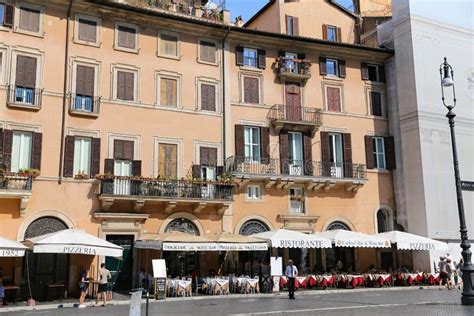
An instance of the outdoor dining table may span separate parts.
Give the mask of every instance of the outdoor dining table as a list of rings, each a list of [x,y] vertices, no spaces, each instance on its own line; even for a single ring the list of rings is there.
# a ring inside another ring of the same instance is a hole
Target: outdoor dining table
[[[301,288],[299,287],[306,288],[307,286],[307,281],[306,283],[307,277],[305,276],[296,276],[295,279],[295,288]]]
[[[406,278],[407,284],[411,285],[416,282],[417,283],[421,283],[423,280],[423,274],[422,272],[419,272],[415,273],[407,273],[405,274]]]
[[[317,284],[321,287],[323,287],[334,286],[336,278],[335,279],[335,275],[317,275],[316,278],[317,280]]]
[[[220,279],[216,278],[211,280],[212,284],[213,294],[216,295],[216,293],[222,294],[225,295],[229,294],[229,280],[227,279]]]
[[[174,279],[168,279],[168,286],[169,292],[171,295],[180,296],[192,296],[192,281],[190,280]]]
[[[353,288],[364,284],[364,277],[363,275],[345,274],[340,274],[336,276],[336,277],[338,284],[339,287],[346,287],[349,285]]]
[[[433,285],[435,284],[440,285],[441,282],[440,273],[427,273],[427,281],[429,285]]]
[[[390,284],[392,283],[392,275],[390,274],[373,274],[374,281],[381,287],[385,284],[387,283]]]

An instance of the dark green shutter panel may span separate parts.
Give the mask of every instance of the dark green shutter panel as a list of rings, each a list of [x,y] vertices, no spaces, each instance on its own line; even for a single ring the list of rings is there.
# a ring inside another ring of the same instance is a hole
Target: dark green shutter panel
[[[345,60],[338,60],[339,76],[341,78],[346,78],[346,65]]]
[[[5,9],[3,24],[4,26],[11,27],[13,26],[14,16],[14,6],[12,5],[7,5],[6,4]]]
[[[141,160],[133,160],[132,163],[132,175],[135,176],[141,176],[141,168],[142,164]]]
[[[66,177],[72,177],[74,176],[73,172],[74,164],[74,157],[75,141],[75,137],[73,136],[66,136],[65,141],[64,161],[63,172],[63,176]]]
[[[369,74],[368,65],[365,63],[361,63],[361,76],[362,80],[369,80]]]
[[[260,152],[261,162],[264,163],[269,163],[270,153],[270,129],[267,127],[260,127]]]
[[[31,163],[31,168],[40,170],[41,169],[42,145],[42,134],[40,133],[32,133],[32,142]]]
[[[311,133],[304,133],[303,136],[303,145],[304,165],[303,164],[304,171],[304,175],[312,176],[313,175],[312,154],[312,137]]]
[[[289,174],[289,142],[288,135],[287,131],[281,131],[279,136],[280,148],[280,153],[281,173],[284,174]]]
[[[113,175],[114,173],[114,159],[105,159],[104,162],[104,173],[107,174]]]
[[[100,138],[92,138],[91,155],[91,176],[94,176],[100,173],[100,147],[101,141],[100,143]]]
[[[371,136],[366,135],[364,138],[365,146],[366,161],[366,165],[367,169],[374,169],[375,167],[374,147],[373,141],[373,137]]]
[[[331,174],[330,152],[329,136],[329,132],[322,132],[320,133],[321,155],[321,170],[322,176],[329,177]]]
[[[379,65],[378,67],[379,77],[379,82],[385,82],[386,80],[385,73],[385,69],[383,65]]]
[[[390,170],[396,169],[396,160],[395,151],[394,138],[393,136],[389,136],[384,138],[385,142],[385,151],[386,167],[389,171]]]
[[[259,49],[258,52],[258,68],[263,69],[267,68],[266,67],[266,51],[264,50]]]
[[[244,137],[245,137],[244,133],[245,127],[242,125],[235,125],[235,155],[239,157],[245,157],[245,141]]]
[[[343,145],[344,165],[344,177],[348,178],[352,178],[353,176],[352,154],[351,139],[351,134],[349,133],[344,133],[343,136]]]
[[[320,57],[319,60],[320,71],[320,75],[327,75],[327,73],[326,58],[324,57]]]
[[[243,52],[244,54],[244,48],[241,46],[237,46],[236,49],[236,65],[241,66],[245,65],[244,64],[244,57]]]
[[[201,177],[201,165],[192,165],[192,175],[193,179],[200,179]]]

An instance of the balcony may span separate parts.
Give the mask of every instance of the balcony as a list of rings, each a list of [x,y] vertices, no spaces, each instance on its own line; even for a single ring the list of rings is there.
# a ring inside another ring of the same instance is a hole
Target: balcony
[[[266,183],[266,188],[272,188],[283,189],[294,183],[298,183],[306,185],[307,189],[315,191],[322,189],[327,191],[339,184],[343,184],[348,191],[356,192],[366,181],[366,166],[362,164],[338,163],[314,161],[306,161],[284,160],[272,158],[256,161],[246,157],[233,156],[226,159],[225,167],[227,172],[232,173],[236,178],[236,182],[262,181]]]
[[[7,104],[9,107],[13,107],[36,111],[41,108],[42,99],[42,95],[43,89],[33,88],[14,85],[9,85],[7,89]]]
[[[308,60],[304,60],[285,57],[280,57],[276,59],[277,65],[277,72],[281,80],[296,81],[301,81],[303,82],[311,78],[311,70],[310,72],[311,62]]]
[[[31,195],[32,188],[32,184],[33,176],[28,174],[8,172],[3,172],[5,173],[0,173],[0,199],[20,199],[20,216],[24,217],[26,213],[26,209]]]
[[[209,206],[215,207],[220,215],[229,206],[233,199],[233,184],[227,183],[198,181],[176,180],[167,180],[140,178],[116,177],[105,177],[100,180],[99,197],[104,211],[109,211],[114,204],[120,201],[125,201],[132,202],[134,212],[140,212],[146,203],[153,204],[163,204],[165,213],[170,213],[178,206],[188,206],[192,207],[194,212],[198,213],[205,208]]]
[[[134,1],[126,0],[111,0],[116,2],[119,1],[123,2],[127,2],[131,5],[143,7],[151,9],[155,9],[187,15],[190,15],[195,17],[202,18],[218,22],[224,22],[224,14],[220,10],[216,9],[209,9],[205,7],[208,0],[132,0]]]
[[[276,133],[279,133],[282,129],[305,132],[310,132],[313,136],[322,124],[322,118],[321,109],[297,106],[279,105],[272,106],[267,115],[267,118],[272,125]]]
[[[78,115],[94,117],[98,117],[100,110],[100,105],[101,97],[81,95],[77,94],[72,94],[72,92],[69,96],[69,113],[74,115]]]

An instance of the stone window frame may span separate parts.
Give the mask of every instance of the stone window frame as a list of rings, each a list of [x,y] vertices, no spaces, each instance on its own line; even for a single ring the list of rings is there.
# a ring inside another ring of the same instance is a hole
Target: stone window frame
[[[263,100],[264,90],[263,92],[264,86],[264,78],[262,73],[258,73],[242,71],[240,72],[239,73],[239,90],[240,94],[239,99],[239,103],[251,106],[256,106],[263,105],[265,104]],[[248,103],[244,102],[245,98],[244,93],[244,77],[250,77],[257,78],[259,83],[259,103]]]
[[[163,70],[155,71],[155,92],[156,96],[155,103],[155,107],[167,109],[183,109],[182,100],[182,95],[183,75],[179,73],[170,71]],[[169,106],[160,104],[161,94],[161,78],[177,80],[177,102],[176,107]]]
[[[216,113],[218,114],[222,112],[222,108],[220,100],[220,81],[216,79],[203,77],[197,77],[196,80],[196,84],[197,90],[196,95],[197,101],[196,99],[197,110],[208,113]],[[215,111],[204,110],[202,109],[201,98],[201,84],[205,83],[203,84],[213,85],[215,88]]]
[[[152,171],[152,176],[157,178],[159,170],[159,145],[163,143],[164,144],[168,144],[177,145],[177,178],[180,178],[184,176],[183,172],[184,168],[184,145],[183,147],[184,142],[182,138],[172,137],[164,137],[155,136],[153,139],[153,148]]]
[[[254,203],[259,203],[264,202],[264,189],[262,185],[260,184],[249,184],[245,186],[245,202]],[[258,187],[260,196],[259,198],[250,198],[248,195],[248,188],[251,187]]]
[[[93,97],[100,97],[100,81],[101,63],[100,61],[83,57],[71,57],[71,72],[70,85],[71,83],[70,89],[70,93],[75,94],[76,92],[77,70],[77,66],[79,65],[83,66],[94,67],[94,93]]]
[[[309,211],[308,204],[309,197],[308,199],[308,192],[303,185],[293,185],[287,189],[288,203],[288,214],[291,215],[296,215],[303,216],[308,215]],[[303,205],[303,212],[299,213],[293,212],[291,208],[291,199],[290,190],[292,189],[300,189],[304,198]]]
[[[158,31],[157,40],[157,56],[160,57],[178,60],[181,60],[181,37],[179,33],[177,32],[170,31],[166,30],[160,30]],[[172,55],[164,54],[160,52],[161,42],[161,35],[163,34],[177,37],[177,53],[176,55]]]
[[[13,28],[14,32],[37,37],[44,37],[44,24],[45,8],[42,6],[25,2],[17,2],[15,5],[14,19],[13,24]],[[40,11],[39,31],[38,32],[34,32],[26,30],[24,30],[19,27],[20,15],[20,11],[21,7],[29,8],[32,9]]]
[[[140,28],[138,25],[121,21],[117,21],[119,22],[115,22],[114,31],[114,49],[116,50],[138,54],[140,49],[139,46]],[[118,34],[119,34],[118,30],[119,26],[123,26],[128,28],[132,28],[136,30],[135,37],[135,48],[133,49],[125,47],[122,47],[118,45]]]
[[[346,113],[345,101],[344,94],[344,85],[343,83],[333,82],[327,82],[323,81],[322,84],[322,92],[324,108],[324,111],[330,113]],[[328,87],[335,88],[339,89],[340,92],[340,96],[341,108],[339,112],[334,111],[330,111],[328,107],[327,93],[327,89]]]
[[[111,89],[112,93],[111,97],[114,101],[126,103],[139,103],[140,90],[140,86],[139,82],[140,78],[140,72],[141,74],[140,68],[132,65],[121,64],[119,63],[111,64],[111,70],[112,76]],[[117,93],[118,89],[117,85],[118,75],[118,71],[122,71],[132,73],[134,74],[134,93],[133,100],[131,101],[119,99],[117,97]]]
[[[197,40],[197,62],[200,63],[216,66],[218,66],[220,60],[219,59],[219,52],[218,41],[210,38],[202,37],[198,37]],[[212,43],[214,43],[216,48],[215,55],[215,62],[213,62],[202,60],[200,59],[201,43],[202,41]]]
[[[74,26],[74,43],[86,45],[96,47],[100,47],[102,43],[101,40],[101,36],[102,20],[100,17],[96,16],[79,13],[75,13]],[[96,42],[92,42],[81,40],[79,38],[79,19],[83,19],[96,22],[97,23],[96,32]]]
[[[374,118],[387,119],[387,114],[388,112],[387,107],[386,96],[386,92],[385,87],[379,84],[375,84],[377,85],[366,85],[364,89],[365,91],[366,113],[366,115]],[[381,94],[381,107],[382,115],[380,116],[373,115],[371,109],[371,103],[370,92],[377,92]]]

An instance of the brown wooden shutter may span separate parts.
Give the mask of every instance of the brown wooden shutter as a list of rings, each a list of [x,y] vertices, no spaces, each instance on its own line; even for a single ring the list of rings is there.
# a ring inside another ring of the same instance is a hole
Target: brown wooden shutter
[[[369,80],[369,75],[368,64],[364,63],[361,63],[361,76],[362,80]]]
[[[113,158],[117,160],[122,159],[123,155],[123,141],[121,140],[115,139],[114,142]]]
[[[216,178],[220,177],[225,171],[225,170],[224,166],[217,166],[216,169]]]
[[[245,76],[243,77],[244,91],[244,101],[245,103],[258,104],[259,102],[259,79],[257,78]]]
[[[208,166],[209,164],[209,149],[211,148],[205,147],[200,147],[200,153],[199,151],[200,159],[200,165]]]
[[[4,140],[3,139],[3,134],[4,136],[3,130],[4,129],[0,128],[0,169],[4,169],[3,162],[4,164],[4,159],[3,144]]]
[[[303,136],[303,145],[304,165],[304,175],[312,176],[313,174],[312,143],[312,137],[311,133],[304,133]]]
[[[134,99],[134,73],[128,72],[126,72],[125,75],[125,100],[129,101],[133,101]]]
[[[208,148],[208,165],[211,166],[217,166],[217,148]]]
[[[94,176],[100,173],[100,146],[101,142],[100,138],[92,138],[91,151],[91,163],[90,176]]]
[[[241,66],[245,65],[244,64],[244,57],[243,55],[244,51],[244,47],[240,46],[237,46],[236,49],[236,65]]]
[[[129,141],[116,139],[115,141],[114,139],[114,159],[119,160],[133,160],[134,147],[134,143],[133,141]]]
[[[72,177],[74,176],[73,172],[74,166],[75,136],[66,136],[65,141],[64,161],[63,174],[64,177]]]
[[[329,137],[329,133],[327,132],[322,132],[320,133],[321,153],[321,172],[322,176],[329,177],[331,173],[330,162],[330,150]]]
[[[364,138],[365,146],[366,161],[366,165],[367,169],[374,169],[375,167],[374,147],[373,141],[373,137],[371,136],[366,135]]]
[[[40,170],[41,168],[42,145],[42,134],[40,133],[32,133],[32,142],[31,163],[31,168]]]
[[[245,157],[245,138],[244,140],[245,134],[245,129],[244,125],[235,125],[235,155],[239,157]]]
[[[117,98],[123,100],[125,100],[125,72],[119,71],[117,73]]]
[[[263,164],[264,163],[269,163],[270,153],[270,129],[267,127],[260,127],[260,156]]]
[[[192,175],[193,179],[200,179],[201,177],[201,165],[192,165]]]
[[[344,177],[348,178],[352,178],[353,176],[352,154],[351,138],[351,134],[349,133],[344,133],[343,135],[344,165]]]
[[[90,20],[80,18],[78,21],[78,36],[79,40],[96,43],[97,39],[97,31],[96,33],[97,22]]]
[[[294,17],[292,18],[293,24],[293,34],[291,35],[295,35],[298,36],[299,34],[299,19],[298,17]]]
[[[338,60],[339,73],[339,77],[342,78],[346,78],[346,64],[345,60]]]
[[[4,18],[3,25],[6,26],[11,27],[13,26],[14,16],[14,8],[16,8],[12,5],[6,5],[5,8]]]
[[[114,173],[114,159],[105,159],[104,162],[104,173],[107,174],[113,175]]]
[[[337,29],[337,36],[336,41],[338,42],[342,42],[342,35],[341,28],[339,27],[335,28]]]
[[[340,90],[339,88],[331,87],[326,87],[327,108],[329,111],[340,112],[341,110],[341,105]]]
[[[134,156],[134,142],[132,141],[124,141],[123,151],[124,149],[123,155],[123,159],[126,160],[133,160]]]
[[[379,65],[378,67],[379,77],[379,82],[385,82],[386,80],[385,73],[385,69],[383,65]]]
[[[135,49],[135,44],[136,30],[133,28],[123,26],[119,25],[118,28],[118,46],[131,49]]]
[[[13,131],[11,130],[4,130],[3,135],[3,160],[4,168],[7,172],[11,170],[11,161],[12,151],[13,135]]]
[[[266,67],[266,51],[264,50],[259,49],[258,52],[258,68],[263,69],[267,68]]]
[[[33,57],[18,55],[17,58],[17,64],[15,84],[18,86],[31,88],[35,88],[36,84],[36,73],[37,59]]]
[[[327,40],[328,38],[328,33],[327,35],[328,31],[327,33],[328,26],[325,24],[323,24],[322,27],[322,38],[323,40]]]
[[[320,75],[327,75],[326,58],[324,57],[320,57],[319,60]]]
[[[280,148],[280,153],[281,173],[284,174],[289,174],[289,145],[288,132],[286,131],[281,131],[279,136]]]
[[[141,168],[142,164],[141,160],[133,160],[132,163],[132,176],[141,176]]]
[[[384,138],[385,143],[384,145],[385,151],[386,167],[389,171],[390,170],[396,169],[396,160],[395,151],[394,138],[393,136],[389,136]]]
[[[94,85],[95,71],[94,67],[84,66],[79,64],[76,69],[76,94],[81,95],[90,96],[94,96]]]
[[[201,108],[202,110],[211,111],[216,111],[216,100],[215,89],[215,85],[207,84],[201,84]]]
[[[40,26],[39,28],[40,18],[40,13],[38,10],[30,8],[24,7],[20,7],[19,18],[19,27],[20,29],[29,31],[34,32],[39,32]]]
[[[200,44],[200,60],[215,63],[216,61],[216,47],[215,43],[205,41],[201,41]]]

